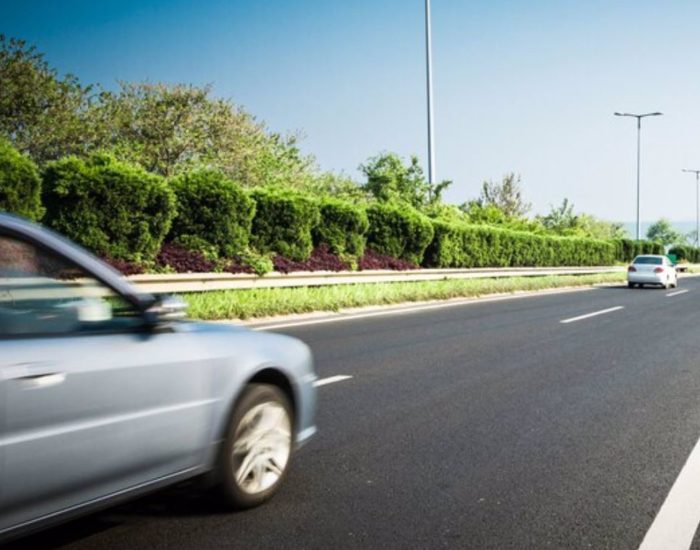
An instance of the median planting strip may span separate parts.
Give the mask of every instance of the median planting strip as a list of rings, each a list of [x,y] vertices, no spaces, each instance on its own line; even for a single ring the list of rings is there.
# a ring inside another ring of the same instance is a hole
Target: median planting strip
[[[342,271],[306,271],[287,273],[272,272],[261,276],[251,274],[233,273],[177,273],[132,275],[126,278],[145,292],[154,293],[183,293],[206,292],[218,290],[236,290],[274,288],[286,288],[345,285],[352,284],[402,282],[435,281],[450,279],[472,279],[516,277],[606,274],[623,272],[625,268],[618,266],[601,267],[524,267],[502,268],[436,269]]]
[[[316,287],[288,288],[272,288],[219,291],[183,294],[182,298],[188,303],[190,318],[204,320],[243,320],[264,317],[325,311],[336,312],[342,309],[461,298],[475,298],[489,295],[563,288],[583,287],[603,283],[622,283],[625,277],[625,273],[610,273],[590,275],[563,275],[522,277],[466,279],[453,279],[433,281],[339,285]]]

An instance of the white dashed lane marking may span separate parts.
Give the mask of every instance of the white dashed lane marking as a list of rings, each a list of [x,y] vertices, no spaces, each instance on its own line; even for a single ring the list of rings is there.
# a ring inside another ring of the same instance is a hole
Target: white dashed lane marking
[[[330,384],[347,380],[352,378],[352,376],[346,375],[337,375],[326,378],[320,379],[314,382],[314,387],[319,387]]]
[[[688,289],[683,289],[685,290],[680,290],[672,292],[668,294],[666,294],[666,297],[672,297],[684,294],[688,292]]]
[[[567,319],[561,320],[559,323],[566,324],[582,320],[601,315],[624,309],[624,306],[617,306],[605,309]]]

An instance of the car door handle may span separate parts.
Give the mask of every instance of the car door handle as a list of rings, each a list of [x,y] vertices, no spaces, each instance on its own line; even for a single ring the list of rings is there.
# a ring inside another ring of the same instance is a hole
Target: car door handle
[[[37,362],[27,362],[14,364],[2,369],[3,379],[16,381],[29,389],[46,387],[56,385],[65,381],[66,377],[65,373],[56,371],[49,363]]]
[[[15,379],[24,389],[38,389],[57,385],[63,383],[66,378],[66,374],[59,372],[53,372],[49,373],[23,376]]]

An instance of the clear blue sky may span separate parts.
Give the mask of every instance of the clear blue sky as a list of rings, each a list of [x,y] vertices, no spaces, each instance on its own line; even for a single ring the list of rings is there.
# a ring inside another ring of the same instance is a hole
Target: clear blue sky
[[[438,177],[455,180],[446,198],[457,203],[477,196],[482,181],[512,171],[521,173],[526,194],[537,214],[568,196],[579,209],[611,220],[632,221],[635,215],[635,121],[612,117],[613,111],[663,111],[665,116],[645,121],[643,128],[642,219],[651,220],[664,216],[677,220],[695,220],[695,181],[680,168],[700,168],[700,27],[700,1],[571,1],[433,0],[434,78]],[[116,80],[212,83],[216,94],[240,103],[277,131],[302,130],[306,136],[302,147],[316,156],[322,168],[358,176],[357,165],[383,149],[426,157],[423,0],[205,0],[138,0],[62,1],[0,0],[0,32],[32,41],[60,71],[74,73],[84,82],[98,82],[113,88]]]

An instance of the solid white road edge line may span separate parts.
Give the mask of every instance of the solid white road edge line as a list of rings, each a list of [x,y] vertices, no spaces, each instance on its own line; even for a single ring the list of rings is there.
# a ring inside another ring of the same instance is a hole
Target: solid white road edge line
[[[697,491],[700,486],[700,439],[696,444],[671,489],[644,538],[639,548],[641,550],[686,550],[690,548],[700,519],[700,499]]]
[[[314,382],[314,386],[317,387],[323,386],[329,384],[346,380],[353,378],[352,376],[348,375],[337,375],[326,378],[317,380]]]
[[[571,318],[559,321],[563,324],[566,324],[586,319],[619,310],[624,309],[624,306],[617,306],[605,309]]]
[[[675,291],[665,295],[667,296],[665,297],[672,297],[683,294],[689,292],[688,289],[684,289],[684,290]]]
[[[418,305],[413,307],[389,307],[385,310],[373,311],[364,313],[336,314],[337,316],[314,319],[283,322],[274,324],[257,326],[252,324],[247,327],[253,330],[272,330],[293,327],[347,321],[372,317],[404,314],[467,305],[502,301],[539,296],[545,296],[577,292],[593,291],[595,287],[581,287],[577,288],[560,289],[530,292],[521,294],[491,297],[471,298],[443,303]]]

